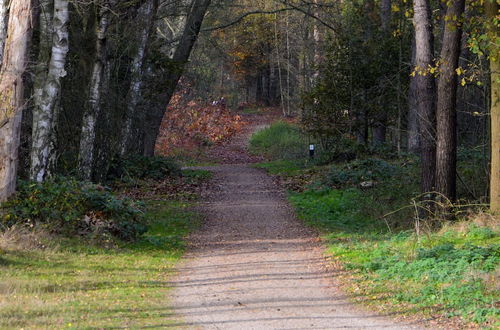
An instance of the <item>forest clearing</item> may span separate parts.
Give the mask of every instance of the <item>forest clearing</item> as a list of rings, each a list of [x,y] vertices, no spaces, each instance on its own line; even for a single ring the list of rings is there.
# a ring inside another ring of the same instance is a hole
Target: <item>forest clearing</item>
[[[499,327],[500,201],[499,0],[19,0],[0,0],[0,329],[110,329],[114,328],[275,329],[389,328],[394,329],[495,329]]]

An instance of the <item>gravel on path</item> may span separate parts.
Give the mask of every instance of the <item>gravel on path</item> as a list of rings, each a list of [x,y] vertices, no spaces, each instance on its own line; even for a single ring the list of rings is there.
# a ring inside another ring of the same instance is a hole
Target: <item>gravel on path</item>
[[[377,315],[353,304],[335,285],[335,272],[330,268],[324,254],[325,248],[316,232],[306,227],[297,220],[287,202],[283,192],[267,174],[246,164],[244,159],[243,164],[226,164],[206,168],[214,173],[214,183],[202,202],[202,210],[206,215],[206,221],[203,227],[190,238],[192,248],[178,268],[178,273],[172,284],[173,317],[180,318],[183,322],[173,322],[172,327],[195,329],[333,329],[340,328],[363,329],[412,329],[420,326],[402,324],[387,316]]]

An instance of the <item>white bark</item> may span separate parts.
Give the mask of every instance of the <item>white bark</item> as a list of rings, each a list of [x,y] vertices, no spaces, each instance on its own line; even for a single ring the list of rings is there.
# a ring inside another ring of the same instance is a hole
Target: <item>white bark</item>
[[[138,43],[135,55],[132,63],[131,72],[131,80],[127,98],[127,104],[125,116],[125,122],[122,130],[121,137],[120,153],[123,157],[128,151],[132,141],[135,137],[133,133],[133,126],[138,113],[137,109],[141,98],[141,90],[143,83],[143,69],[146,56],[146,51],[149,41],[153,25],[156,7],[156,0],[148,0],[141,9],[141,13],[139,17],[144,20],[138,35]]]
[[[89,92],[88,101],[83,118],[81,132],[79,155],[79,163],[78,165],[81,177],[87,180],[91,180],[93,167],[95,159],[95,150],[96,128],[97,121],[102,110],[101,108],[103,89],[103,82],[105,71],[107,47],[107,32],[109,24],[111,9],[117,1],[111,0],[102,7],[99,14],[99,21],[96,33],[97,37],[96,42],[96,55],[93,67],[91,79],[89,87]]]
[[[48,73],[42,88],[41,93],[37,95],[36,103],[33,112],[33,134],[31,156],[31,170],[30,175],[31,179],[41,183],[50,174],[49,163],[54,152],[55,122],[57,118],[57,111],[60,97],[61,85],[61,79],[67,75],[65,69],[66,59],[69,48],[69,36],[68,32],[69,14],[69,0],[54,0],[53,29],[53,35],[50,62],[48,68]]]
[[[10,4],[10,14],[8,26],[8,35],[5,44],[2,68],[0,75],[0,202],[5,200],[15,192],[17,175],[18,157],[18,149],[20,141],[20,128],[22,113],[25,103],[23,91],[24,89],[22,76],[26,69],[29,49],[28,45],[31,37],[32,27],[32,2],[29,0],[12,0]]]

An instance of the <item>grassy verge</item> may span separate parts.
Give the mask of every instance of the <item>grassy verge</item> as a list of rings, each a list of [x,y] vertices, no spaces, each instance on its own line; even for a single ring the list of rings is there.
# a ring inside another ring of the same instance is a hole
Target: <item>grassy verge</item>
[[[161,198],[146,192],[144,220],[148,230],[132,243],[112,239],[108,241],[98,238],[94,241],[88,237],[76,238],[64,238],[47,234],[19,232],[15,227],[0,234],[0,328],[7,329],[17,328],[32,329],[51,328],[55,329],[68,328],[80,329],[95,328],[121,328],[164,327],[172,322],[167,296],[170,286],[168,281],[174,271],[174,266],[184,252],[186,235],[199,225],[201,217],[192,209],[196,202],[192,197],[185,199],[181,193],[171,192],[167,200],[160,188],[164,186],[160,184],[154,190],[159,191]],[[210,177],[206,171],[190,171],[184,173],[184,184],[198,184]],[[35,244],[21,244],[29,235]],[[148,190],[144,184],[141,189]]]
[[[141,327],[145,326],[160,327],[169,324],[165,317],[170,314],[166,298],[169,288],[168,279],[173,271],[173,267],[184,251],[184,236],[199,223],[199,216],[189,210],[190,203],[156,201],[149,203],[147,217],[150,227],[149,231],[137,242],[123,245],[109,249],[86,245],[83,241],[69,240],[61,243],[60,247],[50,247],[44,250],[24,251],[5,251],[0,257],[0,328],[84,328]]]
[[[277,159],[256,165],[279,177],[289,190],[289,200],[305,223],[322,230],[330,252],[342,272],[346,290],[363,301],[387,312],[412,313],[417,312],[441,318],[453,328],[469,325],[495,328],[499,326],[498,291],[500,255],[499,219],[479,211],[460,214],[459,220],[452,223],[419,222],[419,235],[416,234],[414,209],[411,202],[418,194],[418,161],[411,156],[386,160],[371,155],[363,157],[358,155],[358,159],[317,166],[303,159]],[[479,181],[473,159],[470,164],[464,161],[458,165],[465,182]],[[469,192],[479,192],[479,185],[469,184]],[[257,141],[266,135],[261,133]]]

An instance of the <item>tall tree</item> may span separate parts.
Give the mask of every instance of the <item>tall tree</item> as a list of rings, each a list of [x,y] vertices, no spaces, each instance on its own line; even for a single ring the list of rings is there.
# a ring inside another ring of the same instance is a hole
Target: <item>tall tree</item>
[[[414,0],[414,20],[416,48],[415,61],[416,67],[414,68],[416,88],[417,110],[419,118],[419,123],[421,135],[421,188],[422,192],[431,192],[435,190],[436,143],[435,138],[436,131],[435,124],[435,101],[436,93],[435,80],[429,69],[435,66],[434,59],[434,40],[431,17],[431,10],[429,0]]]
[[[30,176],[32,180],[39,182],[44,181],[50,174],[50,162],[54,158],[55,146],[55,125],[57,118],[61,92],[61,79],[67,75],[65,68],[67,54],[69,50],[69,35],[68,31],[69,17],[69,0],[54,0],[53,4],[52,37],[52,42],[48,70],[40,87],[41,89],[35,103],[36,103],[33,111],[33,133],[31,155],[31,167]]]
[[[22,112],[26,102],[24,95],[23,75],[26,69],[29,50],[29,44],[32,32],[33,8],[31,0],[12,0],[10,3],[10,8],[8,28],[8,36],[5,43],[4,53],[2,65],[2,69],[0,73],[0,201],[4,201],[15,192],[17,175],[18,157],[18,150],[20,138],[20,128]]]
[[[149,43],[155,20],[158,4],[158,0],[147,0],[141,8],[141,13],[139,14],[140,26],[138,37],[136,50],[131,67],[131,80],[127,98],[125,118],[125,122],[123,126],[121,138],[120,154],[123,156],[131,149],[132,142],[137,140],[137,135],[133,131],[134,125],[142,121],[138,118],[140,114],[138,110],[139,103],[141,99],[141,89],[143,84],[144,68],[147,52],[147,48]]]
[[[416,77],[412,76],[414,77],[410,77],[410,82],[408,92],[408,102],[407,125],[407,148],[409,152],[417,153],[420,148],[420,137],[418,121],[418,116],[416,88]],[[413,68],[415,67],[416,55],[415,36],[413,36],[412,41],[412,53],[411,64]]]
[[[456,124],[457,118],[456,105],[457,83],[457,72],[461,45],[462,27],[462,17],[465,7],[465,0],[453,0],[448,2],[448,6],[445,18],[446,22],[443,35],[442,46],[439,62],[438,96],[437,103],[437,140],[436,163],[436,189],[441,195],[450,200],[455,200],[456,196],[456,153],[457,145]]]
[[[182,36],[174,53],[172,60],[175,65],[168,74],[167,80],[169,83],[167,87],[160,97],[160,108],[156,110],[159,114],[151,117],[151,122],[147,123],[146,131],[155,138],[148,138],[151,144],[144,146],[145,155],[151,155],[154,150],[154,143],[158,137],[163,115],[181,77],[187,62],[200,32],[207,10],[211,3],[211,0],[192,0],[191,7],[186,22]]]
[[[493,213],[500,214],[500,82],[500,60],[497,42],[490,52],[491,89],[491,166],[490,189],[490,208]],[[485,10],[490,36],[494,40],[498,41],[499,35],[498,25],[494,21],[498,16],[500,7],[497,1],[485,0]]]
[[[377,116],[375,124],[373,128],[373,143],[376,145],[381,145],[386,142],[388,113],[387,115],[388,107],[388,103],[384,97],[382,103],[382,108],[380,112]],[[381,0],[380,5],[380,16],[381,26],[383,37],[386,39],[390,38],[391,9],[391,0]]]
[[[98,12],[98,23],[96,28],[95,55],[90,82],[88,90],[88,98],[83,117],[81,128],[78,165],[81,177],[86,180],[91,180],[95,159],[97,121],[102,109],[103,82],[105,75],[105,70],[107,60],[108,28],[109,28],[111,12],[117,0],[102,0],[100,9]]]

